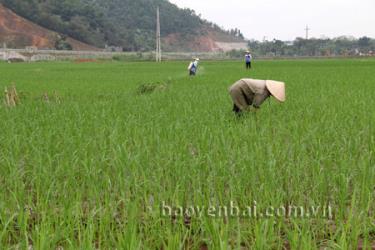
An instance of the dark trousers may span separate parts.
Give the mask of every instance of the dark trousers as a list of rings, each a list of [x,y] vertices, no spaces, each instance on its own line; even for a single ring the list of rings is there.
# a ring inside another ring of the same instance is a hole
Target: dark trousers
[[[241,111],[237,106],[235,103],[233,107],[233,112],[237,113],[235,114],[240,114],[241,112]]]
[[[246,69],[251,69],[251,62],[246,62]]]

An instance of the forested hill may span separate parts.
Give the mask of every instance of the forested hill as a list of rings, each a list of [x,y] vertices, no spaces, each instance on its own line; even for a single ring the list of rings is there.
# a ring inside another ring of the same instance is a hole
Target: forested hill
[[[229,42],[239,42],[243,41],[243,36],[239,30],[225,31],[215,24],[209,22],[199,17],[193,10],[180,8],[166,0],[42,0],[0,0],[3,5],[23,17],[41,26],[73,38],[85,43],[101,48],[106,45],[113,46],[120,46],[129,51],[150,50],[155,48],[156,7],[160,6],[161,16],[162,36],[165,41],[171,43],[164,46],[177,50],[180,48],[173,48],[173,43],[179,42],[179,46],[186,46],[192,49],[195,45],[190,46],[189,43],[202,43],[202,37],[208,36],[216,41]]]

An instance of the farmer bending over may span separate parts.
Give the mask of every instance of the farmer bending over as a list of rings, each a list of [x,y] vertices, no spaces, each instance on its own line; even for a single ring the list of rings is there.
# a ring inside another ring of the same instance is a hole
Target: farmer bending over
[[[198,68],[199,58],[197,58],[192,62],[190,63],[188,68],[189,72],[190,77],[191,76],[195,76]]]
[[[285,91],[285,83],[271,80],[242,79],[232,85],[229,90],[231,96],[234,104],[233,111],[238,114],[249,109],[252,106],[257,109],[258,109],[263,102],[268,98],[272,96],[280,102],[284,102],[286,100]]]

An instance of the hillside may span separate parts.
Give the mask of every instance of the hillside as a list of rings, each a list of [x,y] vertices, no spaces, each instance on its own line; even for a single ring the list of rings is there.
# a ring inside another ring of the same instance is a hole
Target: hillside
[[[53,37],[58,33],[98,48],[103,48],[107,45],[123,47],[127,51],[148,51],[154,49],[155,31],[156,21],[154,16],[158,5],[161,11],[161,28],[163,43],[163,50],[178,51],[213,51],[221,49],[221,42],[231,43],[236,42],[244,42],[240,31],[230,32],[222,30],[219,26],[202,19],[193,10],[180,8],[166,0],[62,0],[58,1],[52,0],[41,1],[37,0],[0,0],[4,6],[26,19],[39,25],[38,33],[29,28],[31,34],[24,36],[25,30],[20,26],[9,28],[12,24],[21,18],[12,16],[3,19],[7,20],[7,25],[1,24],[0,29],[7,30],[7,36],[1,35],[2,40],[12,40],[18,47],[31,43],[36,46],[52,46]],[[34,26],[30,22],[28,24]]]
[[[17,47],[34,46],[40,48],[50,49],[55,47],[56,42],[59,38],[59,34],[55,32],[51,31],[33,23],[17,15],[10,10],[4,7],[0,3],[0,41],[10,47]],[[68,37],[67,36],[66,40],[72,47],[72,49],[77,50],[95,50],[96,48]]]

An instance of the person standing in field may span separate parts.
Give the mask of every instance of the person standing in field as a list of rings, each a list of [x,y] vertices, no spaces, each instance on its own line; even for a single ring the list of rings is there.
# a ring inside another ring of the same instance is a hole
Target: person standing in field
[[[252,65],[251,66],[252,60],[252,56],[250,52],[251,51],[246,51],[245,60],[246,65],[246,69],[251,69]]]
[[[199,61],[201,59],[197,58],[194,61],[190,62],[189,67],[188,65],[189,75],[191,76],[195,76],[197,72]]]
[[[277,81],[269,80],[245,79],[241,79],[235,83],[229,88],[229,92],[234,104],[233,107],[233,111],[237,114],[241,114],[242,112],[247,111],[252,107],[256,109],[259,109],[262,103],[271,96],[280,102],[285,102],[286,98],[285,89],[285,83]]]

